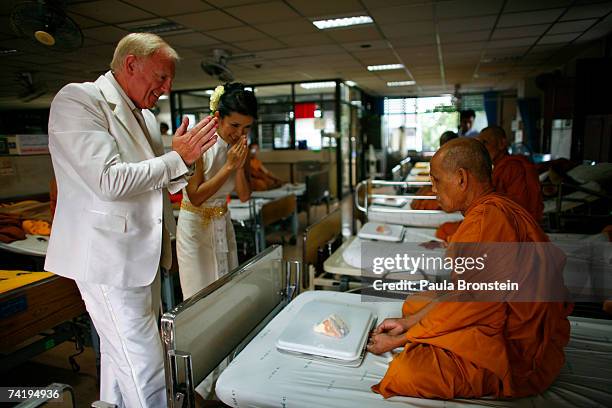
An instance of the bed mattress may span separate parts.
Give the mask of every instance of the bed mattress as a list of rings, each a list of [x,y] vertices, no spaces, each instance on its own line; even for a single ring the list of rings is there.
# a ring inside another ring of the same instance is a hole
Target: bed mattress
[[[462,221],[463,217],[460,213],[446,213],[441,211],[437,212],[432,211],[412,212],[400,212],[402,211],[389,212],[389,208],[373,205],[369,209],[367,215],[369,221],[382,222],[393,224],[398,224],[406,226],[430,228],[436,228],[446,222]],[[411,210],[409,202],[402,209],[407,210]]]
[[[339,408],[370,407],[450,407],[473,406],[515,407],[588,406],[612,406],[612,322],[592,319],[571,318],[572,336],[566,351],[567,361],[559,377],[551,387],[541,395],[512,401],[499,401],[487,399],[479,399],[444,401],[405,397],[393,397],[386,400],[371,391],[370,387],[379,382],[384,375],[392,355],[376,356],[368,352],[361,367],[353,368],[326,364],[280,353],[275,344],[280,334],[305,302],[320,300],[369,308],[377,315],[379,321],[387,317],[397,317],[401,310],[402,302],[363,302],[360,295],[337,292],[315,291],[301,294],[266,326],[222,373],[216,385],[217,396],[226,404],[232,407],[335,407]]]

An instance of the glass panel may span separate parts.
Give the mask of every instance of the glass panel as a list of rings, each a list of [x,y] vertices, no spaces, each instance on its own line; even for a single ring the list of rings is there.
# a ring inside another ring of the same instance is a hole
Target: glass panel
[[[210,99],[208,94],[204,91],[195,91],[193,92],[182,92],[178,95],[180,95],[182,107],[183,109],[198,108],[201,110],[209,110],[209,105]]]
[[[261,143],[261,149],[270,149],[274,148],[279,149],[291,148],[291,144],[290,123],[259,123],[259,132]]]
[[[342,103],[341,106],[341,116],[340,120],[341,128],[341,138],[340,143],[341,147],[342,167],[342,185],[344,191],[348,190],[350,183],[350,174],[351,170],[350,165],[351,146],[350,139],[350,105]]]

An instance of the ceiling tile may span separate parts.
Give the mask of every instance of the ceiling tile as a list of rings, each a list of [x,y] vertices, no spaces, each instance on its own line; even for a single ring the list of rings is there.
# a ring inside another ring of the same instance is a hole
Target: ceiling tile
[[[77,14],[68,12],[68,16],[73,19],[78,26],[82,29],[100,26],[105,24],[105,23],[97,20],[81,16]]]
[[[245,26],[240,27],[230,28],[220,30],[210,31],[206,32],[207,35],[217,39],[224,42],[230,43],[247,40],[253,40],[263,38],[268,38],[265,34],[258,31],[252,28]]]
[[[273,22],[282,21],[299,17],[299,15],[284,3],[279,1],[271,1],[271,2],[252,4],[243,6],[229,8],[225,8],[224,11],[250,24],[268,23]]]
[[[217,10],[171,16],[170,19],[186,27],[188,27],[202,31],[207,31],[225,28],[241,26],[242,24],[240,21],[218,10]]]
[[[391,46],[387,40],[377,40],[373,41],[366,41],[368,42],[361,41],[350,43],[343,43],[342,46],[345,49],[352,52],[357,51],[387,50],[391,48]]]
[[[331,45],[325,45],[302,47],[298,51],[303,55],[321,55],[337,53],[340,54],[347,54],[339,45],[329,44]],[[316,63],[316,61],[310,60],[311,63]]]
[[[495,24],[496,16],[485,16],[481,17],[467,17],[462,19],[442,20],[438,22],[438,31],[441,33],[455,33],[468,31],[491,30]]]
[[[539,24],[537,25],[531,25],[516,27],[502,28],[498,28],[493,32],[492,40],[509,39],[520,37],[524,37],[539,36],[544,33],[544,31],[550,27],[550,24]]]
[[[472,0],[468,1],[462,0],[455,0],[451,1],[447,1],[436,4],[436,15],[438,19],[454,19],[466,17],[472,17],[486,15],[496,15],[500,12],[503,2],[502,0]]]
[[[611,12],[612,12],[612,2],[607,1],[600,3],[592,4],[580,6],[575,6],[570,8],[568,12],[562,17],[561,21],[575,20],[580,19],[596,18],[600,18]]]
[[[70,4],[68,10],[84,16],[88,17],[108,23],[117,23],[140,20],[154,17],[154,15],[141,9],[116,0],[101,0],[92,2],[76,3]]]
[[[365,10],[359,0],[342,0],[324,1],[302,0],[287,0],[288,3],[296,9],[303,15],[309,17],[330,17],[334,15],[338,15],[344,13],[349,13],[362,12]]]
[[[403,37],[392,38],[388,40],[394,47],[399,48],[403,47],[422,46],[434,46],[436,43],[436,38],[433,32],[425,35],[418,35]]]
[[[206,2],[212,6],[216,8],[220,8],[221,9],[227,7],[231,7],[235,6],[251,4],[257,2],[257,0],[206,0],[208,1],[200,0]]]
[[[310,34],[306,34],[291,36],[286,36],[279,39],[289,45],[295,47],[309,46],[316,45],[329,44],[334,41],[328,37],[324,34],[320,33],[314,33]]]
[[[388,38],[409,37],[414,35],[417,36],[421,36],[434,33],[434,25],[432,21],[420,21],[407,24],[408,23],[402,23],[386,24],[380,27],[386,37]]]
[[[108,43],[116,44],[122,38],[130,32],[122,29],[117,28],[113,26],[106,25],[101,27],[91,28],[82,30],[85,37],[88,37],[101,42]]]
[[[286,46],[284,44],[274,39],[270,38],[265,38],[261,39],[242,42],[236,42],[232,44],[243,49],[246,51],[254,51],[267,50],[283,48]]]
[[[336,41],[344,43],[344,42],[349,43],[360,41],[367,41],[378,40],[383,39],[374,25],[367,25],[369,26],[347,28],[347,29],[330,30],[327,35]]]
[[[587,29],[597,21],[597,19],[589,19],[585,20],[581,20],[562,22],[557,23],[549,30],[547,34],[562,34],[567,33],[582,32]]]
[[[425,20],[433,20],[433,9],[432,5],[426,4],[424,5],[405,5],[371,10],[370,14],[377,24],[383,24],[414,21]]]
[[[284,58],[297,57],[301,55],[298,49],[288,48],[283,49],[258,52],[256,58],[265,60],[272,59],[280,59]]]
[[[513,47],[528,46],[534,44],[539,37],[525,37],[523,38],[519,38],[500,40],[493,40],[489,42],[487,48],[494,48]]]
[[[441,33],[440,38],[443,45],[458,43],[470,42],[479,41],[485,41],[489,39],[490,30],[482,30],[478,31],[471,31],[456,33]]]
[[[293,35],[305,33],[315,33],[319,31],[309,20],[302,18],[298,18],[296,19],[290,19],[273,23],[261,24],[254,25],[256,28],[272,36]]]
[[[215,39],[200,33],[190,33],[188,34],[182,34],[170,36],[164,36],[164,38],[171,46],[182,47],[193,47],[212,44],[219,43],[219,41]]]
[[[544,10],[526,12],[508,13],[504,13],[499,20],[498,27],[507,27],[529,25],[548,23],[552,23],[560,16],[564,9],[560,8]]]
[[[212,6],[200,0],[182,0],[178,1],[158,0],[122,0],[135,6],[156,14],[160,16],[166,16],[203,11],[212,9]]]
[[[540,0],[536,1],[532,0],[508,0],[504,9],[504,12],[514,12],[536,10],[540,9],[559,8],[566,7],[572,3],[572,0]]]
[[[565,34],[561,34],[547,35],[542,38],[538,43],[543,45],[548,44],[565,44],[574,40],[580,33],[567,33]]]

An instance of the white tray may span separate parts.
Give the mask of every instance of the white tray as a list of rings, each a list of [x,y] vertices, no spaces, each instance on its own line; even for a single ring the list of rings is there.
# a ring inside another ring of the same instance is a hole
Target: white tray
[[[308,358],[312,358],[332,362],[336,361],[344,365],[360,365],[369,333],[375,322],[375,317],[369,309],[323,301],[307,302],[297,313],[279,337],[276,343],[277,348],[281,351],[293,353]],[[345,321],[349,329],[348,334],[342,338],[335,338],[314,332],[313,328],[331,314],[335,314]]]
[[[359,238],[393,242],[401,242],[404,234],[404,227],[401,225],[396,225],[377,222],[367,222],[361,229],[358,234]]]

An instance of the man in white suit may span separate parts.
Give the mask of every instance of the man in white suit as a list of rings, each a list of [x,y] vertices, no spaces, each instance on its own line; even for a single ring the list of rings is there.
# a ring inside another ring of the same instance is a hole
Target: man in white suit
[[[185,184],[189,166],[216,142],[216,119],[208,117],[187,131],[189,121],[185,118],[173,138],[173,151],[165,154],[154,115],[149,111],[161,95],[170,91],[178,55],[168,44],[154,34],[128,34],[118,44],[111,63],[111,70],[92,83],[70,84],[61,89],[52,102],[49,123],[49,146],[58,187],[57,206],[44,269],[75,280],[101,340],[101,399],[125,407],[166,407],[163,354],[157,323],[159,307],[159,266],[169,268],[171,263],[169,232],[176,230],[167,192],[178,192]]]

